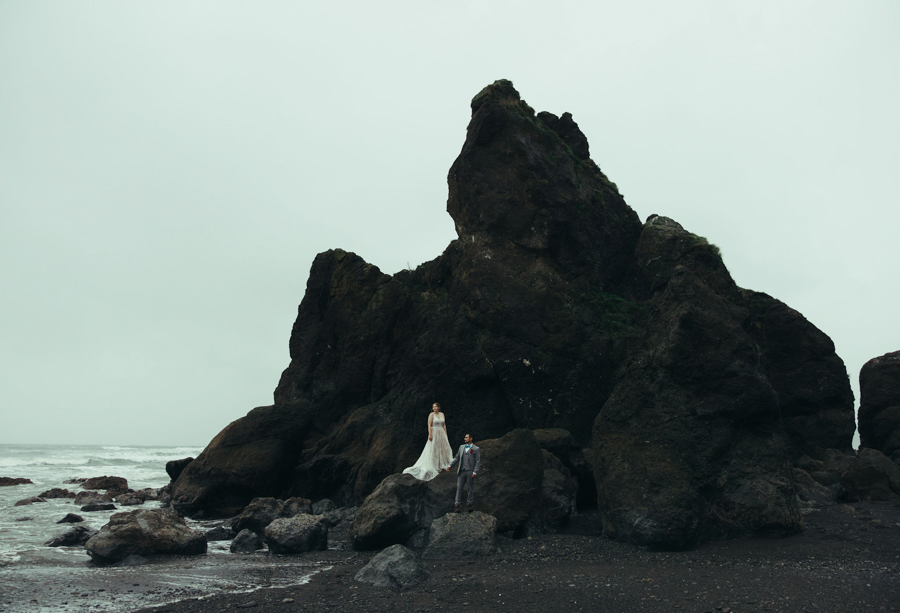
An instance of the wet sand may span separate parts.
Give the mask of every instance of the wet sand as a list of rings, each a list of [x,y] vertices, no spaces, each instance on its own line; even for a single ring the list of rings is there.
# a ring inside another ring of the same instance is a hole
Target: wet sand
[[[246,610],[263,613],[313,611],[349,612],[382,611],[394,613],[460,610],[523,613],[554,611],[648,612],[689,611],[720,613],[760,611],[810,612],[900,611],[900,503],[860,503],[834,506],[806,514],[804,533],[783,539],[750,538],[708,543],[690,552],[653,552],[609,540],[596,533],[596,517],[581,514],[561,533],[516,540],[499,538],[499,551],[485,558],[428,564],[433,577],[428,582],[401,593],[356,582],[353,578],[375,552],[329,551],[296,556],[308,564],[325,569],[304,585],[260,590],[249,594],[218,593],[199,600],[189,599],[160,607],[139,609],[141,613],[199,613]]]

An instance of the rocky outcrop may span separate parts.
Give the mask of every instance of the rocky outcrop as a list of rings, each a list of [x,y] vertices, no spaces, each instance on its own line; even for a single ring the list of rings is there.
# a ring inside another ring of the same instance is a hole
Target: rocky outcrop
[[[306,514],[301,514],[290,517],[273,520],[265,529],[264,537],[270,551],[277,554],[292,554],[327,549],[328,535],[327,527],[320,521],[320,517]]]
[[[167,473],[172,481],[175,481],[183,471],[194,459],[193,456],[181,459],[168,461],[165,467]]]
[[[459,235],[437,259],[389,276],[356,255],[337,249],[316,256],[289,340],[291,360],[275,390],[273,406],[260,407],[226,427],[172,484],[173,505],[185,513],[235,514],[256,496],[328,498],[343,506],[357,504],[382,485],[393,489],[402,481],[381,482],[413,463],[421,450],[421,431],[433,400],[443,403],[451,442],[470,431],[477,440],[496,439],[516,430],[567,430],[572,438],[557,455],[588,496],[592,469],[605,528],[617,538],[660,547],[687,547],[699,540],[750,533],[785,534],[801,527],[790,464],[804,455],[821,461],[827,449],[849,451],[854,428],[853,401],[845,369],[829,338],[794,310],[770,296],[737,287],[715,246],[671,220],[653,215],[644,225],[589,155],[588,141],[570,115],[535,114],[508,81],[497,81],[475,96],[465,142],[449,173],[447,209]],[[496,513],[500,531],[532,514],[541,495],[533,495],[511,521]],[[417,501],[395,519],[402,528],[422,508]],[[577,467],[575,448],[591,458]],[[475,487],[489,488],[487,471]],[[525,489],[541,489],[542,476]],[[358,522],[371,515],[361,508]]]
[[[188,528],[184,519],[171,509],[163,509],[141,509],[112,515],[108,524],[102,527],[99,532],[86,542],[85,549],[95,563],[107,564],[119,561],[133,555],[145,557],[150,555],[163,554],[193,555],[207,553],[207,542],[204,533]]]
[[[111,496],[103,492],[90,490],[88,491],[81,491],[76,493],[74,501],[75,505],[82,505],[94,502],[106,502],[112,500]]]
[[[85,505],[80,507],[80,511],[87,512],[92,512],[114,510],[117,508],[114,504],[106,502],[90,502]]]
[[[554,455],[544,449],[543,453],[544,467],[540,498],[536,507],[527,521],[526,529],[527,533],[551,533],[568,524],[570,518],[576,511],[576,501],[578,489],[578,482],[571,474],[568,468]]]
[[[275,519],[292,517],[299,514],[309,514],[311,510],[310,500],[301,498],[292,498],[284,501],[269,497],[254,499],[242,512],[232,525],[233,530],[239,532],[244,529],[248,529],[259,534],[263,533],[264,529]]]
[[[76,494],[65,489],[61,488],[52,488],[37,495],[40,497],[46,499],[71,498],[75,498]]]
[[[861,446],[879,450],[900,465],[900,350],[880,356],[869,361],[862,367],[859,377],[861,397],[858,417]]]
[[[79,515],[72,513],[67,513],[63,518],[56,523],[60,524],[65,523],[76,523],[83,522],[84,518]]]
[[[248,529],[243,529],[235,536],[229,547],[230,553],[252,553],[264,547],[264,541],[260,534],[258,534]],[[209,540],[209,533],[207,533],[207,540]]]
[[[478,442],[482,455],[481,467],[475,479],[475,510],[483,512],[496,518],[498,531],[516,531],[524,528],[541,500],[544,471],[544,456],[531,430],[517,429],[500,438]],[[359,508],[350,530],[352,546],[357,550],[379,549],[394,544],[404,544],[418,531],[429,527],[435,519],[449,512],[453,506],[457,484],[455,471],[443,473],[431,481],[424,482],[404,474],[393,475],[384,480]]]
[[[124,493],[128,491],[128,484],[125,478],[113,476],[100,476],[102,477],[89,478],[82,483],[83,490],[105,490],[109,493]]]
[[[397,544],[387,548],[372,558],[373,559],[355,575],[354,579],[359,582],[370,583],[378,587],[388,588],[401,591],[414,587],[428,580],[430,574],[424,564],[417,558],[415,553],[402,545]]]
[[[898,466],[877,449],[860,448],[856,459],[840,477],[846,499],[853,501],[884,501],[900,499],[900,466]]]
[[[34,483],[29,479],[23,478],[0,477],[0,487],[13,486],[17,485],[30,484]]]
[[[48,547],[73,546],[78,546],[85,545],[89,539],[98,533],[98,531],[87,526],[76,526],[70,530],[53,538],[44,544]]]
[[[490,515],[477,511],[472,513],[452,513],[436,519],[430,526],[427,545],[422,554],[423,559],[446,560],[455,560],[488,555],[495,550],[497,519]]]
[[[560,428],[540,429],[534,431],[534,435],[542,449],[556,457],[577,481],[577,508],[584,508],[596,507],[597,502],[597,494],[592,462],[585,458],[584,450],[578,444],[576,440],[567,430]]]
[[[30,505],[36,503],[42,503],[47,501],[45,499],[37,496],[33,496],[28,498],[17,501],[13,506],[23,506]]]

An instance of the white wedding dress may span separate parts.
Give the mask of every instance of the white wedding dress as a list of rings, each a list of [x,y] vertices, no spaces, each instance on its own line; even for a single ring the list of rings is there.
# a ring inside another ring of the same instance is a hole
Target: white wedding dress
[[[428,481],[436,477],[440,472],[449,466],[453,456],[451,448],[444,427],[445,419],[442,414],[440,417],[436,416],[433,420],[431,429],[432,435],[431,440],[427,441],[421,455],[414,465],[404,470],[403,474],[410,474],[421,481]]]

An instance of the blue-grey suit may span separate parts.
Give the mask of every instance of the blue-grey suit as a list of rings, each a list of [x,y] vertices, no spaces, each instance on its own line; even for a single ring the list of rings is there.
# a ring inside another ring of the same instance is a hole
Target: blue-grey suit
[[[466,450],[467,445],[461,445],[456,455],[452,460],[449,466],[458,465],[458,483],[455,501],[455,506],[460,506],[461,502],[463,489],[468,485],[468,494],[467,505],[470,507],[474,506],[474,478],[480,467],[480,463],[481,455],[480,448],[473,444],[469,445],[469,450]]]

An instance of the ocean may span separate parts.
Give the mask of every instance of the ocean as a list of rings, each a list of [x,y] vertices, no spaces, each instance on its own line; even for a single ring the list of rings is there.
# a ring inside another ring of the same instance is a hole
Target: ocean
[[[121,507],[113,511],[81,512],[70,498],[49,499],[45,502],[19,506],[14,503],[53,488],[64,488],[76,493],[82,489],[80,485],[65,482],[72,479],[105,476],[125,477],[131,489],[158,488],[170,482],[165,467],[166,461],[198,455],[203,447],[46,445],[0,445],[0,477],[28,478],[33,484],[0,487],[0,612],[7,613],[54,611],[127,611],[187,598],[200,598],[220,592],[249,592],[260,588],[302,584],[322,568],[315,568],[298,557],[271,556],[266,553],[240,555],[228,553],[229,541],[210,542],[206,556],[162,557],[138,566],[97,567],[92,564],[83,547],[45,547],[45,542],[77,525],[86,525],[97,530],[107,523],[112,514],[137,508],[158,508],[161,503],[148,501],[141,507]],[[85,517],[84,524],[56,524],[70,511]],[[207,530],[213,523],[188,520],[191,527]]]

